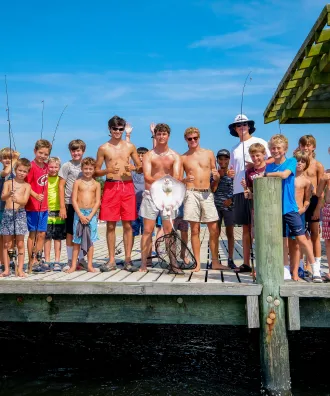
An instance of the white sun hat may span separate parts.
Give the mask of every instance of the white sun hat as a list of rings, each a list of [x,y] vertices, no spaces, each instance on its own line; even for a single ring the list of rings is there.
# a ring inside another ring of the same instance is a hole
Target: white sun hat
[[[249,120],[247,116],[243,114],[238,114],[235,118],[233,123],[228,126],[229,129],[232,136],[239,137],[235,129],[235,124],[247,122],[249,127],[249,133],[251,134],[257,129],[254,127],[255,123],[253,120]]]

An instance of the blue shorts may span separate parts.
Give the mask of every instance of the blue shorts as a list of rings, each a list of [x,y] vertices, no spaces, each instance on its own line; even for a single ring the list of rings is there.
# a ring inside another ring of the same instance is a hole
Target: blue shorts
[[[302,219],[298,212],[289,212],[282,216],[283,233],[283,237],[294,237],[298,236],[305,235],[305,224],[303,224]]]
[[[4,212],[4,210],[0,210],[0,224],[1,224]]]
[[[144,230],[143,223],[143,217],[139,216],[138,216],[136,220],[132,221],[131,225],[132,225],[133,236],[136,237],[134,236],[142,235]]]
[[[97,229],[97,218],[96,214],[95,214],[90,221],[88,225],[90,229],[90,233],[92,242],[99,240]],[[77,225],[79,221],[79,218],[76,212],[74,213],[73,232],[73,243],[77,244],[81,244],[81,238],[76,237],[76,231]],[[83,215],[87,216],[91,213],[92,209],[80,209],[80,211]]]
[[[48,209],[47,211],[43,211],[39,212],[35,211],[26,211],[27,224],[29,233],[30,232],[36,232],[34,231],[46,232],[47,230],[48,214]]]

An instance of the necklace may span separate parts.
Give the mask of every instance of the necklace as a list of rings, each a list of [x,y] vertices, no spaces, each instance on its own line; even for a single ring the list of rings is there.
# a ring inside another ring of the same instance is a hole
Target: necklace
[[[155,149],[153,150],[155,154],[162,157],[168,155],[170,150],[168,149],[166,152],[162,153],[157,153]]]
[[[92,180],[88,182],[85,181],[81,179],[81,180],[88,188],[94,184],[94,181]]]

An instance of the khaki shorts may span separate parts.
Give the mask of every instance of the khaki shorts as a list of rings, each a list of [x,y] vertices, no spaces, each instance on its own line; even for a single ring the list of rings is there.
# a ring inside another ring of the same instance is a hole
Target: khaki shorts
[[[218,221],[219,219],[218,213],[214,201],[214,197],[211,191],[204,192],[200,191],[187,190],[184,201],[184,220],[195,222],[207,223],[210,222]]]
[[[156,206],[150,194],[150,191],[146,190],[143,193],[143,197],[140,208],[139,213],[140,216],[144,218],[152,220],[156,220],[158,215],[160,215],[163,220],[169,220],[170,216],[163,216],[163,215],[162,211],[159,211]],[[171,219],[173,220],[175,219],[177,215],[177,211],[173,211],[171,215]]]

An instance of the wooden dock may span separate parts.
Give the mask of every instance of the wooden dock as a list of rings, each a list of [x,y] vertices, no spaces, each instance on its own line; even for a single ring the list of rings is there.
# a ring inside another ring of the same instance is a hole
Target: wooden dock
[[[171,274],[159,267],[157,259],[153,259],[153,267],[148,268],[148,272],[139,272],[131,273],[122,269],[123,249],[121,229],[118,228],[117,249],[122,251],[116,257],[119,269],[106,273],[89,273],[81,269],[71,274],[63,272],[50,272],[43,274],[32,274],[25,278],[8,277],[0,279],[0,321],[98,322],[172,323],[246,325],[250,328],[259,328],[259,320],[258,296],[261,294],[262,286],[253,282],[251,275],[247,274],[236,275],[233,271],[218,271],[207,268],[210,262],[208,243],[208,232],[206,227],[201,230],[201,246],[202,268],[200,272],[185,271],[185,276]],[[299,300],[313,297],[330,298],[330,288],[327,284],[317,285],[305,281],[296,283],[290,281],[281,286],[281,296],[288,298],[289,320],[288,328],[294,330],[302,326],[321,325],[324,321],[307,314],[300,315],[299,304],[303,312],[313,310],[310,300],[307,306]],[[100,239],[95,245],[94,265],[97,268],[107,260],[107,251],[105,225],[100,224]],[[238,226],[235,230],[235,239],[234,260],[237,265],[242,264],[242,229]],[[222,230],[219,245],[220,258],[223,264],[227,264],[227,238]],[[136,237],[131,258],[136,266],[140,265],[140,238]],[[329,305],[324,301],[318,303],[326,315]],[[61,261],[66,262],[65,242],[62,251]],[[327,263],[323,262],[323,270],[328,271]]]

